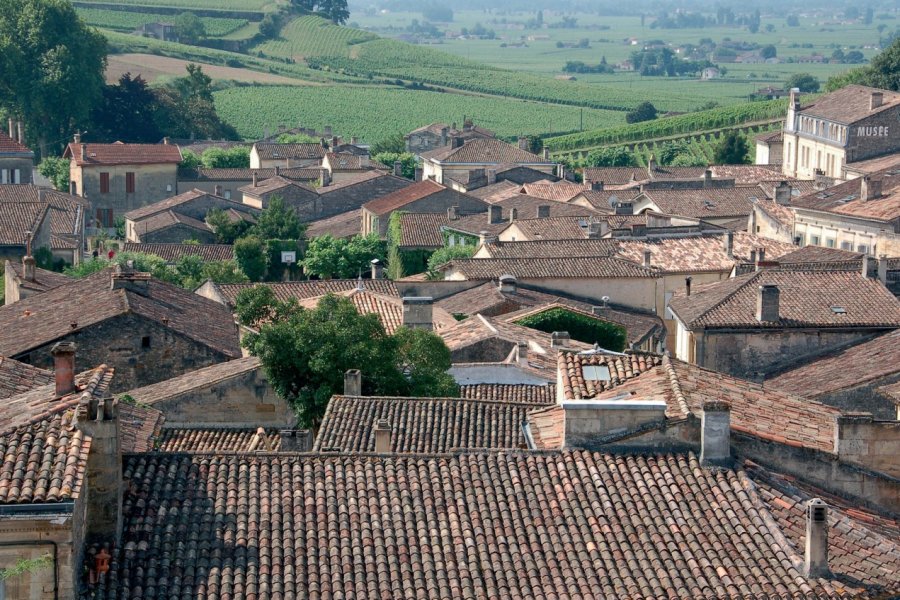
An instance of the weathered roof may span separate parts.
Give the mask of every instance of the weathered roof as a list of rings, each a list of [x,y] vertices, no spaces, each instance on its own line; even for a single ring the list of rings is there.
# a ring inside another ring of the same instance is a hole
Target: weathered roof
[[[596,257],[545,258],[502,259],[457,259],[443,265],[437,270],[444,271],[454,270],[462,274],[467,279],[495,279],[506,273],[521,279],[554,278],[653,278],[658,276],[650,269],[646,269],[639,265],[620,258],[602,256]]]
[[[465,141],[462,146],[455,148],[448,146],[426,152],[421,155],[423,159],[436,161],[442,164],[497,164],[504,163],[527,164],[553,164],[552,161],[545,160],[541,157],[528,151],[522,150],[517,146],[491,138],[478,138]]]
[[[297,159],[322,159],[326,154],[326,149],[319,143],[314,143],[290,143],[286,144],[276,143],[255,143],[254,147],[260,159],[266,160]]]
[[[399,246],[409,248],[441,248],[444,244],[444,239],[442,234],[441,227],[451,222],[446,213],[405,213],[400,215],[400,227],[401,235]]]
[[[881,182],[882,192],[879,197],[868,200],[861,198],[862,178],[856,178],[821,191],[812,192],[795,199],[792,203],[795,208],[822,211],[848,217],[856,217],[881,221],[891,221],[900,217],[900,169],[886,169],[870,176],[872,180]]]
[[[765,197],[765,192],[759,186],[747,187],[714,188],[702,189],[654,189],[646,190],[641,194],[647,197],[658,207],[661,212],[672,215],[703,219],[747,216],[752,212],[753,198]]]
[[[764,269],[728,280],[695,288],[689,297],[677,293],[668,306],[688,328],[732,328],[853,327],[900,327],[900,302],[878,281],[862,277],[858,272],[793,269],[786,267],[774,269]],[[758,288],[762,285],[777,285],[779,290],[779,320],[770,322],[761,322],[756,319]]]
[[[352,237],[361,233],[361,209],[355,209],[350,211],[338,214],[331,217],[314,221],[308,223],[305,233],[306,238],[309,239],[326,235],[331,235],[336,238],[347,238]]]
[[[132,243],[128,242],[123,245],[123,252],[138,252],[156,255],[171,263],[177,262],[183,256],[200,256],[204,261],[225,260],[230,260],[234,258],[232,245],[218,244],[188,244],[166,243]]]
[[[265,430],[266,441],[259,439],[258,428],[204,427],[206,428],[162,428],[158,438],[158,451],[163,452],[196,452],[200,453],[217,452],[249,452],[253,450],[263,450],[278,451],[281,446],[281,436],[277,430]]]
[[[182,160],[182,155],[178,146],[167,144],[126,144],[118,142],[112,144],[84,143],[69,143],[62,158],[68,158],[74,161],[77,166],[101,166],[155,164],[179,164]],[[82,147],[86,157],[82,160]]]
[[[820,246],[808,245],[784,254],[777,259],[780,264],[830,263],[854,261],[860,262],[864,254],[862,253],[843,250],[835,248],[831,248]]]
[[[50,209],[49,204],[42,202],[22,202],[0,201],[0,245],[17,246],[26,246],[27,232],[37,232],[48,215]],[[1,189],[8,186],[0,186]]]
[[[587,228],[589,217],[586,215],[580,216],[552,217],[528,219],[521,219],[511,222],[507,229],[516,228],[527,240],[559,240],[582,239],[587,238]],[[587,213],[589,209],[585,209],[585,213]]]
[[[158,436],[165,420],[163,413],[150,407],[127,402],[120,400],[117,405],[118,415],[120,426],[119,430],[120,450],[124,453],[153,451]]]
[[[208,387],[261,368],[259,359],[255,357],[243,357],[188,372],[182,375],[140,388],[131,390],[127,393],[138,403],[151,406],[155,403],[190,393],[196,390]]]
[[[557,353],[558,366],[561,376],[562,392],[565,398],[572,400],[593,398],[603,392],[614,388],[646,371],[662,364],[662,357],[656,354],[638,353],[622,354],[599,351],[581,352],[561,351]],[[609,381],[586,379],[583,372],[584,366],[605,366],[609,369],[610,377]]]
[[[253,174],[257,174],[258,180],[264,180],[274,177],[276,173],[276,168],[261,168],[257,169],[245,168],[200,168],[187,173],[179,172],[179,180],[204,181],[252,181]],[[314,181],[320,178],[322,171],[321,167],[280,167],[277,174],[283,177],[297,181]]]
[[[316,190],[308,186],[308,184],[299,182],[280,175],[276,175],[268,179],[262,180],[257,180],[256,184],[251,183],[241,187],[237,191],[253,196],[262,197],[284,189],[290,187],[296,188],[304,191],[312,195],[316,194]]]
[[[213,284],[218,292],[226,301],[229,307],[234,307],[237,296],[242,290],[251,288],[259,285],[271,288],[277,300],[284,301],[293,298],[299,300],[323,295],[329,293],[337,293],[349,291],[358,288],[358,279],[334,279],[332,280],[318,280],[272,283]],[[385,279],[366,279],[363,284],[367,290],[379,294],[400,297],[393,281]]]
[[[583,184],[574,183],[566,181],[558,182],[543,182],[527,183],[523,185],[522,190],[525,194],[533,197],[556,201],[565,202],[573,198],[586,189]]]
[[[851,124],[862,119],[897,106],[900,102],[900,93],[854,84],[845,86],[833,92],[824,95],[818,98],[810,105],[801,108],[799,114],[803,116],[817,117],[845,124]],[[883,98],[880,107],[873,109],[869,108],[872,92],[880,92]]]
[[[556,396],[556,386],[552,384],[541,385],[521,384],[469,384],[460,386],[460,397],[465,399],[501,402],[548,404],[555,402]]]
[[[5,399],[54,382],[54,372],[38,368],[28,364],[6,357],[0,356],[0,399]]]
[[[391,430],[391,452],[406,453],[435,453],[461,449],[484,448],[522,448],[525,444],[521,425],[528,411],[543,406],[538,403],[518,403],[452,398],[402,398],[334,396],[329,403],[313,448],[317,451],[334,448],[344,452],[375,452],[375,428],[379,421],[386,420]]]
[[[27,146],[18,142],[2,131],[0,131],[0,156],[25,156],[33,158],[34,154]]]
[[[174,226],[181,225],[197,231],[208,233],[213,233],[212,228],[204,222],[193,218],[173,210],[167,210],[160,212],[156,212],[137,221],[135,225],[136,234],[142,235],[163,230]]]
[[[694,454],[616,455],[582,452],[536,453],[509,451],[433,456],[143,454],[126,457],[123,476],[131,483],[124,500],[124,538],[96,595],[102,598],[162,598],[192,596],[313,596],[326,600],[350,597],[458,596],[464,598],[656,598],[668,595],[683,598],[809,597],[832,598],[858,595],[859,587],[830,580],[804,578],[798,567],[803,561],[772,520],[769,509],[742,471],[702,468]]]
[[[582,257],[601,257],[615,255],[620,241],[613,239],[548,240],[538,240],[509,242],[501,241],[493,241],[483,246],[484,251],[488,252],[491,258],[500,259],[545,258]]]
[[[213,196],[213,195],[198,189],[193,189],[162,200],[130,211],[124,214],[124,218],[132,220],[136,220],[153,215],[157,213],[164,212],[183,204],[204,196]],[[236,201],[235,204],[241,204]]]
[[[433,194],[446,191],[462,195],[429,179],[426,179],[370,201],[364,204],[362,207],[376,215],[381,215],[401,208],[411,203],[427,197]]]
[[[34,280],[24,279],[24,268],[21,262],[17,261],[5,261],[5,269],[10,270],[21,287],[28,290],[43,292],[71,282],[72,278],[57,272],[51,271],[35,267],[35,276]]]
[[[146,281],[146,291],[141,293],[125,289],[112,289],[110,278],[116,276],[107,270],[98,273],[0,308],[0,330],[5,332],[0,338],[0,355],[16,356],[111,318],[131,313],[161,323],[180,334],[228,356],[237,357],[241,355],[236,328],[230,311],[221,305],[173,285],[154,279]]]

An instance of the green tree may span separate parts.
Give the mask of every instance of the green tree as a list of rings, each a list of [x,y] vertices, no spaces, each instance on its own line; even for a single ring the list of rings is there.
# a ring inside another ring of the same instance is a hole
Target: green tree
[[[181,171],[192,171],[202,167],[203,165],[202,157],[193,151],[185,149],[186,150],[182,150],[182,160],[177,167]]]
[[[241,290],[238,294],[235,301],[235,312],[240,323],[246,326],[256,328],[263,322],[271,319],[274,314],[278,301],[271,287],[264,285],[258,285]]]
[[[234,253],[235,259],[241,270],[247,277],[251,281],[261,281],[266,274],[267,260],[267,256],[263,242],[258,237],[244,237],[236,241],[234,245]]]
[[[242,271],[236,261],[232,260],[220,260],[218,261],[209,261],[203,264],[200,284],[209,279],[215,283],[226,284],[245,283],[249,281],[248,277]]]
[[[306,251],[303,265],[307,274],[322,278],[330,278],[342,271],[347,244],[346,240],[335,238],[329,234],[311,239],[308,244]]]
[[[786,20],[786,22],[787,26],[792,27],[798,27],[799,25],[799,17],[796,15],[789,15]]]
[[[729,131],[718,142],[714,149],[714,163],[719,165],[738,164],[744,164],[749,162],[749,145],[744,135],[736,131]]]
[[[451,366],[451,352],[440,336],[426,330],[401,327],[394,334],[397,344],[398,364],[408,382],[409,388],[409,395],[417,397],[458,397],[459,388],[455,380],[448,372]]]
[[[372,156],[388,153],[393,153],[400,154],[406,152],[405,141],[403,133],[398,133],[383,139],[379,140],[371,146],[370,151]]]
[[[225,139],[236,140],[241,138],[235,129],[220,119],[216,111],[212,90],[212,79],[205,74],[200,66],[190,62],[186,67],[187,75],[176,79],[169,84],[156,90],[159,107],[156,118],[161,130],[171,137],[206,139]]]
[[[474,244],[468,245],[444,246],[436,251],[429,257],[427,271],[427,278],[433,280],[438,280],[443,278],[443,274],[437,270],[439,267],[455,259],[459,259],[472,258],[477,248]]]
[[[637,105],[633,110],[626,113],[626,123],[637,123],[657,119],[657,110],[652,103],[645,101]]]
[[[786,88],[789,89],[798,88],[801,92],[808,93],[813,93],[818,92],[820,85],[818,80],[812,75],[808,73],[796,73],[789,77],[785,84]]]
[[[233,219],[223,210],[214,208],[207,212],[205,222],[214,230],[216,237],[216,242],[220,244],[234,244],[236,240],[244,236],[252,227],[251,223],[243,219]]]
[[[890,45],[872,59],[869,66],[869,71],[870,75],[866,79],[871,86],[895,91],[900,91],[900,37],[898,35]]]
[[[775,58],[777,55],[777,50],[775,46],[771,44],[764,46],[760,49],[760,56],[765,59]]]
[[[208,148],[202,155],[202,163],[205,168],[250,168],[250,156],[251,148],[248,146],[236,146],[228,149],[218,148]]]
[[[282,240],[296,240],[302,238],[306,227],[300,221],[295,211],[285,203],[281,196],[272,196],[267,205],[258,216],[256,225],[252,229],[253,234],[263,240],[277,239]]]
[[[377,233],[372,233],[366,236],[356,235],[347,242],[339,275],[344,278],[357,277],[360,273],[368,270],[371,266],[371,261],[375,259],[384,262],[386,258],[386,243],[380,239]]]
[[[49,156],[44,158],[38,167],[39,173],[50,180],[56,190],[68,193],[70,182],[70,160],[61,158]]]
[[[372,155],[373,160],[386,166],[390,169],[393,169],[395,162],[399,161],[401,165],[403,177],[411,180],[415,178],[415,171],[418,164],[416,158],[412,153],[406,152],[398,153],[388,152]]]
[[[104,86],[101,101],[92,109],[90,131],[92,139],[109,142],[121,141],[128,143],[157,143],[165,135],[156,119],[157,113],[160,109],[160,103],[155,92],[141,76],[132,77],[130,73],[126,73],[121,76],[116,84]]]
[[[295,133],[291,134],[285,133],[278,136],[277,139],[278,143],[287,144],[315,143],[319,143],[320,140],[311,136],[304,134]]]
[[[73,130],[87,123],[91,109],[99,100],[104,84],[107,48],[106,40],[99,32],[87,26],[67,0],[0,0],[0,106],[10,114],[21,116],[26,124],[26,136],[39,144],[41,157],[49,156],[49,145],[57,146],[69,138]]]
[[[616,146],[597,149],[590,152],[584,160],[584,166],[590,167],[613,166],[637,166],[637,161],[634,155],[622,146]]]
[[[205,27],[201,19],[194,12],[184,12],[177,16],[174,22],[177,37],[180,42],[186,44],[195,44],[206,37],[206,32]]]

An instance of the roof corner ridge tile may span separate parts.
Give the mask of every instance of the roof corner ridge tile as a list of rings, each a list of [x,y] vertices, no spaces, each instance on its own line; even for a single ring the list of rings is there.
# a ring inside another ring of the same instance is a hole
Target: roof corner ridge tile
[[[677,373],[672,362],[670,355],[667,353],[663,355],[662,362],[668,376],[671,388],[682,412],[686,416],[692,414],[680,384]]]

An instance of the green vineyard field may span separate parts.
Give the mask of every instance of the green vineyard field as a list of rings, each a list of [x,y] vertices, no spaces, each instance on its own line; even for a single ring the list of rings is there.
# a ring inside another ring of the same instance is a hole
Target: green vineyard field
[[[132,31],[147,23],[162,22],[169,22],[173,20],[173,16],[164,14],[97,9],[76,8],[77,12],[88,24],[98,27],[121,31]],[[201,17],[208,36],[217,37],[227,35],[246,25],[247,20],[225,18]]]

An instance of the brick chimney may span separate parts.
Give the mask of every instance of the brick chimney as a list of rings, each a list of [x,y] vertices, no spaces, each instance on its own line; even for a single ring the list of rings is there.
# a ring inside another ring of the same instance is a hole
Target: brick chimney
[[[433,330],[433,297],[402,297],[403,311],[403,325],[407,327]]]
[[[778,205],[788,205],[791,203],[792,193],[792,187],[785,181],[781,181],[775,188],[775,200]]]
[[[758,292],[756,318],[758,322],[774,322],[779,320],[779,302],[780,292],[777,285],[759,285]]]
[[[860,196],[860,200],[864,202],[876,199],[880,197],[882,192],[882,181],[879,179],[873,179],[869,176],[865,176],[861,179]]]
[[[80,402],[77,415],[77,428],[92,439],[86,470],[87,488],[90,492],[87,497],[85,532],[85,539],[119,539],[122,528],[122,463],[119,436],[118,402],[112,398],[96,399],[85,393]]]
[[[571,342],[571,338],[568,332],[564,331],[559,332],[552,332],[551,337],[551,348],[564,348],[569,346]]]
[[[710,188],[712,185],[712,170],[707,168],[704,172],[703,179],[703,188]]]
[[[723,237],[724,249],[728,258],[733,259],[734,257],[734,231],[727,231]]]
[[[496,224],[502,222],[502,206],[492,205],[488,207],[488,224]]]
[[[383,279],[383,272],[384,268],[382,263],[379,259],[375,258],[370,261],[371,267],[371,279]]]
[[[828,564],[828,505],[819,498],[814,498],[807,503],[806,512],[806,527],[804,575],[809,578],[816,578],[828,576],[830,572]]]
[[[350,369],[345,372],[344,379],[344,396],[362,396],[361,381],[361,371],[358,369]]]
[[[549,218],[551,209],[550,205],[539,205],[537,208],[537,218]]]
[[[73,342],[58,342],[51,348],[51,352],[54,362],[55,384],[55,397],[59,398],[70,394],[76,390],[75,379],[75,364],[76,344]]]
[[[312,448],[312,435],[310,430],[301,429],[299,430],[281,430],[279,433],[281,440],[280,452],[309,452]]]
[[[517,279],[512,275],[508,274],[500,275],[499,282],[499,291],[502,293],[516,293],[517,289]]]
[[[730,459],[730,407],[726,402],[716,401],[705,401],[703,405],[701,421],[701,449],[700,462],[702,466],[721,465]]]
[[[386,419],[379,419],[375,424],[375,451],[379,454],[389,454],[391,450],[391,423]]]
[[[870,110],[874,110],[882,106],[883,102],[883,91],[872,91],[870,97]]]

